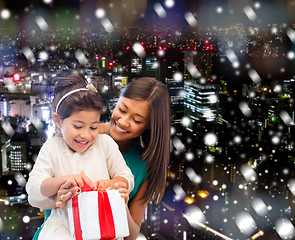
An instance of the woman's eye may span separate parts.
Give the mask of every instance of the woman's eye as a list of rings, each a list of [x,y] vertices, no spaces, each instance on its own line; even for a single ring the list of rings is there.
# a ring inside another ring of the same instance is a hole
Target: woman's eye
[[[134,122],[137,124],[143,123],[134,119]]]
[[[91,130],[96,130],[98,128],[96,127],[90,127]]]
[[[82,127],[81,126],[73,125],[75,129],[81,129]]]
[[[122,113],[126,113],[126,111],[125,111],[120,108],[119,107],[119,111]]]

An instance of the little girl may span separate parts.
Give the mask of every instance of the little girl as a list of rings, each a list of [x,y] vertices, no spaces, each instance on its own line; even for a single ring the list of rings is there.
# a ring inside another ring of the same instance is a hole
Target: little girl
[[[128,191],[132,190],[134,183],[134,179],[121,154],[116,143],[108,135],[102,134],[98,134],[99,123],[103,108],[103,100],[94,87],[88,84],[85,80],[74,74],[59,79],[56,83],[54,91],[54,97],[52,105],[54,111],[52,118],[60,133],[48,139],[42,147],[40,151],[35,164],[30,174],[26,187],[27,192],[30,198],[40,201],[56,195],[61,185],[67,183],[76,191],[83,186],[83,179],[93,188],[99,187],[99,180],[106,179],[100,183],[101,185],[114,187],[115,182],[123,182],[126,184]],[[67,211],[63,206],[61,196],[59,208],[53,209],[51,214],[44,226],[39,239],[45,240],[50,239],[73,239],[70,234]],[[106,183],[107,179],[113,179]]]

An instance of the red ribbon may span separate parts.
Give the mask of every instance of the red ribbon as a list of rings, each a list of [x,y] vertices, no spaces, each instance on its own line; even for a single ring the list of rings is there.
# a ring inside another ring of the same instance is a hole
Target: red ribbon
[[[107,192],[105,190],[103,191],[99,191],[98,194],[98,203],[99,217],[99,221],[101,233],[101,239],[112,239],[116,237],[112,211],[111,208]]]
[[[72,198],[72,207],[73,215],[74,227],[76,240],[83,240],[82,235],[82,233],[80,221],[80,217],[78,203],[78,195],[76,195],[76,196]]]
[[[112,211],[111,208],[107,192],[104,190],[97,190],[98,192],[98,213],[101,236],[101,239],[112,239],[116,237],[115,229]],[[82,231],[81,227],[79,210],[78,201],[78,195],[76,195],[76,196],[72,198],[72,206],[73,216],[75,235],[76,240],[83,240],[82,235]],[[81,188],[81,192],[94,191],[83,179],[83,187]]]

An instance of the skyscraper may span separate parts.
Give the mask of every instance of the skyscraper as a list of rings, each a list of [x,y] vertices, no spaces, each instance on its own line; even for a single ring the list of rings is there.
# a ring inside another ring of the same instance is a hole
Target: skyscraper
[[[216,86],[212,84],[201,84],[196,80],[185,80],[184,83],[185,97],[184,102],[185,114],[193,120],[198,121],[202,121],[213,122],[216,120],[218,111],[218,103]]]

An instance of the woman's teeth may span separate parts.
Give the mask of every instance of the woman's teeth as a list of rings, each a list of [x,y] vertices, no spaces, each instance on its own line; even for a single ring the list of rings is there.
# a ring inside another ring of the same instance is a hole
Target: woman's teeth
[[[116,130],[120,131],[118,132],[126,133],[128,131],[126,131],[121,128],[116,124],[115,123]]]

